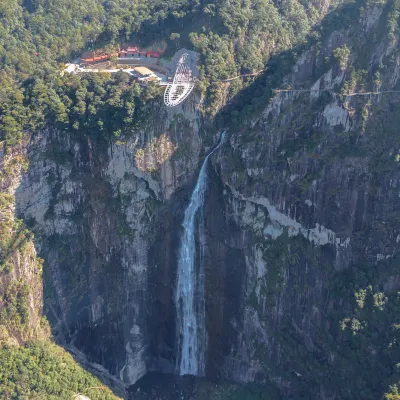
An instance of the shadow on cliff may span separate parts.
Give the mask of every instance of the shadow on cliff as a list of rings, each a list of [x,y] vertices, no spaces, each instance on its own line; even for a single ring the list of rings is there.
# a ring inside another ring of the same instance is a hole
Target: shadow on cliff
[[[43,278],[43,311],[50,324],[54,340],[70,352],[78,363],[98,377],[119,395],[124,395],[125,389],[119,380],[114,377],[124,355],[120,353],[123,348],[123,333],[128,329],[121,312],[123,305],[119,306],[111,302],[119,300],[111,297],[121,288],[121,276],[117,276],[114,266],[122,263],[117,253],[118,241],[113,241],[111,235],[96,238],[95,221],[99,216],[111,232],[117,229],[118,214],[112,204],[107,204],[107,199],[112,199],[110,187],[101,175],[101,165],[107,157],[105,143],[99,142],[97,148],[99,154],[95,155],[96,144],[91,143],[88,137],[62,133],[49,126],[42,132],[33,134],[28,148],[29,166],[16,193],[17,214],[36,235],[35,245],[37,253],[44,259]],[[99,294],[110,304],[114,304],[116,311],[105,325]],[[65,179],[66,175],[69,179],[66,185]]]
[[[212,130],[213,125],[219,130],[228,128],[232,132],[241,131],[250,125],[253,119],[257,119],[274,95],[274,90],[281,88],[284,77],[290,74],[294,65],[305,51],[312,46],[322,42],[328,38],[330,34],[336,30],[350,27],[359,17],[360,11],[359,11],[362,1],[358,0],[357,2],[343,5],[328,13],[318,25],[312,30],[303,43],[294,46],[290,49],[271,56],[266,65],[266,71],[255,79],[251,84],[242,90],[227,104],[220,110],[212,124],[209,128]],[[331,67],[330,63],[321,66],[319,70],[313,70],[313,74],[317,76]]]
[[[113,377],[125,366],[124,335],[129,336],[130,325],[127,320],[135,310],[125,313],[128,299],[123,298],[121,291],[129,282],[127,270],[117,276],[115,266],[123,263],[117,251],[121,245],[121,241],[112,237],[111,232],[117,231],[118,212],[104,200],[112,198],[111,190],[102,176],[100,165],[89,168],[89,164],[96,160],[87,141],[82,141],[82,162],[75,166],[74,174],[83,182],[91,181],[93,173],[96,179],[86,190],[87,201],[83,201],[79,192],[72,192],[79,208],[74,217],[79,230],[70,234],[67,240],[62,233],[68,226],[52,226],[51,217],[57,204],[52,200],[43,203],[45,219],[54,233],[39,245],[38,252],[45,260],[44,277],[44,307],[58,342],[72,352],[78,362],[95,373],[108,384],[123,390],[122,383]],[[208,334],[207,376],[222,376],[221,366],[230,349],[235,346],[241,326],[231,330],[230,323],[240,306],[240,295],[245,277],[244,253],[240,250],[241,230],[225,219],[223,188],[220,176],[209,163],[210,185],[207,191],[204,212],[206,239],[205,263],[206,279],[206,322]],[[175,316],[174,292],[178,249],[184,211],[197,177],[196,173],[192,184],[174,193],[170,202],[159,210],[156,225],[158,232],[154,243],[149,252],[149,272],[148,287],[139,288],[150,298],[145,306],[146,312],[149,353],[147,361],[148,369],[172,373],[175,368]],[[301,51],[316,41],[311,35],[308,43],[271,57],[267,65],[267,71],[239,94],[217,114],[215,128],[220,129],[229,127],[233,130],[244,128],[250,119],[259,114],[273,96],[273,89],[279,87],[285,75],[289,73]],[[348,24],[355,17],[356,9],[355,5],[345,5],[340,9],[328,14],[318,29],[322,38],[326,38],[330,32]],[[48,179],[52,192],[42,194],[54,199],[60,189],[63,170],[54,159],[54,170],[46,171],[39,179]],[[107,304],[114,312],[113,317],[107,320],[96,307],[99,292],[105,295]],[[92,229],[97,219],[108,225],[110,234],[99,239]],[[57,151],[69,162],[73,157],[67,142],[60,140]],[[17,192],[17,200],[22,217],[25,210],[26,198],[22,202]],[[228,250],[225,239],[228,235],[232,242],[240,244],[237,249],[233,246]],[[31,168],[27,173],[33,183],[38,181]],[[25,221],[35,232],[35,221],[29,218]],[[94,327],[87,323],[92,319],[99,322]],[[96,240],[100,240],[101,244],[107,251],[101,251]],[[77,265],[85,266],[84,270],[78,270]],[[37,150],[33,146],[31,156]],[[36,231],[39,237],[44,232]]]

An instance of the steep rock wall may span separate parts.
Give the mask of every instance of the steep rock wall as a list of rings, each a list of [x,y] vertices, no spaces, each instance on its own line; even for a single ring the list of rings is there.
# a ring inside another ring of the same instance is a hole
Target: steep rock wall
[[[208,198],[199,220],[203,223],[206,281],[207,375],[243,381],[275,382],[285,394],[321,398],[370,398],[382,380],[380,359],[385,350],[375,339],[353,354],[346,348],[375,324],[360,308],[362,291],[367,289],[375,301],[371,307],[385,315],[385,299],[396,294],[399,284],[397,248],[400,234],[399,187],[398,94],[344,97],[340,93],[398,89],[399,59],[397,40],[389,39],[384,28],[388,11],[374,6],[361,14],[358,25],[332,32],[323,43],[304,52],[283,83],[297,89],[313,89],[310,93],[284,92],[277,95],[242,133],[228,133],[229,139],[210,160]],[[110,144],[82,133],[75,135],[50,128],[34,136],[29,146],[30,167],[17,192],[17,211],[35,231],[37,248],[45,260],[45,307],[57,339],[88,361],[129,385],[150,370],[174,372],[176,350],[174,292],[176,277],[176,258],[184,212],[203,156],[200,117],[195,108],[198,99],[193,98],[181,108],[167,110],[156,104],[145,126],[122,141]],[[342,57],[334,50],[346,46],[351,50]],[[360,373],[361,361],[368,364]],[[371,337],[379,336],[379,330],[372,332]],[[366,392],[357,392],[364,384]]]
[[[400,230],[398,193],[400,188],[398,156],[398,93],[363,96],[341,96],[348,93],[398,89],[399,52],[396,38],[389,39],[385,30],[387,11],[372,7],[360,16],[360,24],[356,27],[334,32],[317,48],[312,48],[303,54],[282,84],[297,89],[312,89],[311,92],[284,92],[276,94],[259,118],[255,119],[249,128],[230,136],[229,144],[220,151],[214,169],[218,171],[219,203],[224,210],[223,236],[210,231],[210,252],[216,255],[208,270],[221,268],[226,286],[215,290],[211,307],[224,325],[216,334],[219,368],[213,367],[223,377],[242,381],[275,381],[286,395],[312,394],[313,398],[353,398],[357,380],[365,387],[379,387],[387,376],[376,374],[371,384],[369,374],[382,360],[385,346],[367,339],[357,355],[359,361],[349,361],[347,344],[353,341],[359,330],[374,329],[371,321],[357,309],[357,292],[370,284],[371,296],[391,296],[395,305],[399,281],[398,239]],[[346,46],[351,50],[347,60],[335,58],[335,49]],[[355,366],[364,357],[368,360],[370,371],[362,373]],[[206,214],[206,224],[212,225],[214,214]],[[355,395],[371,399],[371,392],[366,391]],[[209,335],[215,326],[209,317]],[[342,386],[334,383],[336,378],[345,382]],[[208,281],[216,281],[210,272]],[[353,317],[353,327],[347,324]],[[233,301],[239,295],[240,302]]]
[[[38,258],[33,240],[33,234],[15,216],[15,193],[20,183],[22,175],[27,168],[28,162],[26,155],[27,137],[19,145],[12,148],[7,148],[0,142],[0,290],[0,345],[7,344],[20,345],[31,339],[46,338],[49,333],[46,324],[41,321],[42,313],[43,287],[42,282],[42,260]]]
[[[148,351],[158,331],[149,330],[148,317],[158,296],[163,296],[159,289],[150,279],[153,268],[168,277],[169,286],[165,289],[171,294],[173,286],[170,270],[162,271],[164,265],[159,258],[149,259],[150,250],[166,239],[156,237],[162,228],[163,215],[170,213],[167,206],[173,193],[189,184],[196,169],[200,146],[198,131],[198,115],[192,101],[187,101],[184,106],[169,110],[156,105],[144,127],[125,140],[110,144],[81,133],[76,135],[59,132],[51,127],[33,136],[28,148],[30,164],[17,193],[18,212],[34,229],[38,237],[37,244],[45,261],[45,307],[56,337],[70,349],[95,367],[103,368],[126,384],[131,384],[145,374],[150,364]],[[168,363],[173,364],[170,354]]]

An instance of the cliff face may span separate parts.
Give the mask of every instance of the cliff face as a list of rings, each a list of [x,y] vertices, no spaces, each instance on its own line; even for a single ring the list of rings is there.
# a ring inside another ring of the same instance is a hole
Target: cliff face
[[[22,221],[15,218],[15,192],[20,183],[22,174],[26,171],[28,161],[26,155],[26,148],[27,140],[23,140],[21,144],[11,149],[5,149],[0,142],[0,288],[0,345],[7,344],[21,345],[27,340],[47,337],[47,328],[41,323],[43,294],[42,285],[42,261],[37,257],[32,233],[23,226]]]
[[[394,354],[386,346],[390,336],[383,327],[391,329],[389,303],[396,310],[398,306],[399,270],[398,246],[400,229],[398,197],[400,184],[398,121],[398,92],[353,96],[356,92],[398,91],[400,64],[397,37],[387,37],[388,9],[373,7],[359,15],[358,26],[333,32],[321,43],[303,54],[283,82],[286,88],[313,90],[281,92],[274,96],[260,117],[239,134],[232,135],[228,145],[219,154],[215,167],[218,174],[214,190],[224,211],[224,221],[211,212],[205,214],[209,232],[209,282],[215,282],[214,271],[219,264],[224,266],[219,271],[220,283],[209,302],[209,327],[216,327],[217,349],[210,357],[219,358],[225,377],[247,381],[271,378],[288,394],[314,392],[313,398],[373,398],[367,387],[384,387],[388,374],[372,373],[386,356],[392,358]],[[370,311],[359,299],[370,296]],[[366,390],[357,394],[358,383]],[[393,361],[387,361],[387,368],[393,368]],[[379,307],[379,298],[383,298],[384,307]]]
[[[168,205],[178,189],[189,183],[196,169],[200,144],[197,115],[189,101],[181,108],[176,108],[168,114],[164,108],[158,108],[143,130],[124,142],[118,142],[110,145],[84,135],[72,136],[50,128],[34,136],[28,150],[30,161],[29,169],[17,192],[18,211],[35,229],[41,254],[46,261],[45,270],[45,305],[55,336],[73,351],[85,353],[89,362],[104,366],[110,373],[130,385],[145,373],[151,340],[156,333],[165,336],[165,332],[149,332],[148,316],[156,295],[172,296],[173,273],[168,269],[159,273],[167,279],[160,288],[153,289],[154,283],[149,280],[153,268],[161,267],[161,259],[152,255],[156,250],[162,259],[167,259],[170,246],[159,243],[173,240],[173,229],[162,239],[159,229],[171,219]],[[170,363],[173,349],[169,349]],[[174,318],[170,315],[171,325]]]
[[[389,329],[400,283],[397,248],[400,236],[399,184],[398,93],[346,97],[340,94],[398,89],[400,62],[397,37],[388,38],[386,26],[391,11],[375,6],[361,13],[356,26],[333,31],[318,45],[303,53],[283,83],[297,89],[313,89],[309,92],[284,92],[277,94],[248,128],[239,133],[228,134],[228,140],[212,158],[206,204],[201,216],[204,220],[204,244],[206,323],[208,337],[206,374],[242,381],[275,382],[286,395],[311,393],[313,398],[354,398],[354,391],[365,385],[361,398],[370,398],[382,385],[382,393],[388,382],[379,367],[393,368],[391,350],[387,350],[390,334],[380,341],[380,329]],[[176,348],[174,294],[178,250],[183,213],[204,154],[195,97],[181,108],[170,110],[155,105],[145,126],[123,142],[109,144],[83,134],[74,135],[49,128],[33,136],[27,152],[31,163],[17,191],[17,211],[34,230],[38,249],[45,262],[45,307],[55,335],[71,350],[85,356],[92,365],[99,365],[129,386],[149,370],[174,372]],[[365,362],[364,373],[358,369]]]

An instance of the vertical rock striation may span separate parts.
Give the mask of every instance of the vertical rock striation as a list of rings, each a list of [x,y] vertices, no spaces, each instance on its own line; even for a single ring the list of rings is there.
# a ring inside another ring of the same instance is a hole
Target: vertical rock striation
[[[85,134],[62,133],[51,127],[33,136],[28,147],[29,167],[18,189],[16,199],[18,214],[32,226],[37,236],[37,246],[45,262],[44,284],[47,295],[44,300],[45,309],[52,326],[55,337],[77,355],[87,365],[106,371],[128,385],[133,383],[153,367],[157,354],[152,355],[153,343],[163,343],[165,332],[160,340],[149,324],[149,317],[156,308],[157,298],[162,293],[150,278],[153,273],[162,276],[165,265],[159,260],[152,259],[152,249],[159,246],[157,235],[162,228],[164,216],[172,194],[189,182],[196,168],[200,144],[198,133],[198,114],[192,103],[188,102],[174,110],[156,109],[141,131],[135,132],[124,141],[111,144]],[[162,287],[171,292],[166,307],[173,307],[172,284]],[[173,369],[174,361],[171,356],[166,363]],[[134,157],[139,152],[144,153],[144,157]]]
[[[231,133],[228,144],[214,157],[205,159],[195,186],[194,181],[201,151],[199,114],[190,103],[174,110],[153,109],[145,127],[122,142],[109,144],[92,137],[58,132],[52,127],[33,137],[29,147],[30,164],[16,195],[18,213],[33,227],[45,266],[45,307],[57,339],[83,353],[93,365],[99,365],[129,386],[149,370],[199,374],[242,381],[275,382],[284,395],[320,399],[375,398],[379,385],[387,379],[383,371],[394,371],[391,334],[395,326],[388,311],[396,309],[396,297],[400,287],[398,245],[400,241],[399,164],[400,156],[398,94],[350,96],[344,94],[399,89],[400,61],[398,38],[386,36],[391,10],[376,6],[357,11],[358,24],[342,28],[330,23],[317,44],[308,48],[278,85],[314,91],[277,93],[243,131]],[[259,82],[275,82],[268,74],[278,73],[277,60]],[[273,88],[256,81],[250,89],[260,94]],[[350,51],[335,51],[346,46]]]
[[[20,145],[10,148],[6,148],[0,142],[0,346],[6,343],[17,345],[33,339],[46,338],[49,334],[47,325],[42,321],[42,304],[43,296],[42,273],[42,260],[38,258],[33,240],[33,234],[15,216],[15,196],[22,177],[28,166],[28,160],[26,155],[27,137],[25,137]]]

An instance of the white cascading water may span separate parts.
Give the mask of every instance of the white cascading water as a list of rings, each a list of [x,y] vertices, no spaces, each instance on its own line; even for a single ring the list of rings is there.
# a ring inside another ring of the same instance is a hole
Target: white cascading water
[[[195,243],[196,215],[199,210],[204,204],[204,196],[206,188],[207,172],[207,164],[209,157],[223,144],[225,132],[223,132],[219,143],[206,157],[200,170],[199,176],[188,206],[185,211],[183,226],[184,229],[181,242],[178,263],[178,280],[175,300],[177,312],[177,335],[178,347],[177,368],[180,375],[195,375],[202,376],[205,372],[205,360],[204,358],[206,346],[205,312],[204,291],[204,273],[202,264],[197,270],[195,265],[196,255]]]

